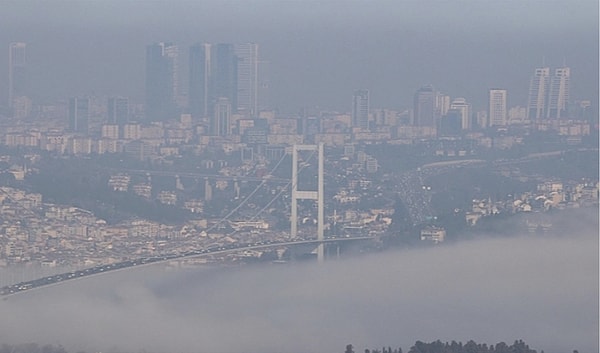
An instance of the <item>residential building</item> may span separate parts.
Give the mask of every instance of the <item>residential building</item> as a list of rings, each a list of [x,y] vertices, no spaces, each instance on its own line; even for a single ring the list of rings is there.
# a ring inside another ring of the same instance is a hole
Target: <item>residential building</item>
[[[353,95],[352,116],[352,126],[357,127],[363,129],[369,129],[369,90],[362,89],[360,90],[356,90]]]
[[[489,124],[491,126],[503,126],[507,125],[507,90],[503,89],[490,89],[489,92],[488,110]]]

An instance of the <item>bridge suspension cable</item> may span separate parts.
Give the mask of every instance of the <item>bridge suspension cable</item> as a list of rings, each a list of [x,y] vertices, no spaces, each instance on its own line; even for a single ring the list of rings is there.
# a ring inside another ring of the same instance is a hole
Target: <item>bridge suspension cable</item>
[[[207,233],[211,231],[216,228],[224,222],[228,220],[228,219],[251,199],[267,181],[267,179],[263,179],[259,185],[243,200],[235,207],[217,222],[206,230]],[[279,166],[282,163],[286,156],[285,152],[280,160],[276,164],[270,171],[269,175],[272,175]]]
[[[275,196],[263,207],[253,216],[247,221],[252,222],[257,218],[277,200],[288,188],[289,188],[291,184],[293,188],[297,184],[292,184],[293,179],[292,179],[287,182]],[[313,150],[308,157],[307,161],[311,159],[317,152],[317,150]],[[299,168],[298,173],[302,172],[308,165],[304,164]],[[230,236],[235,234],[240,230],[235,230],[227,235]]]

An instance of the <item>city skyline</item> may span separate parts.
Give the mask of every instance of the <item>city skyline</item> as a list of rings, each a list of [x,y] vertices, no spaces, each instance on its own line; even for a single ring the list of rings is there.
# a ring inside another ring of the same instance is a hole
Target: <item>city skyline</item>
[[[444,16],[457,10],[441,0],[418,6],[409,2],[399,5],[384,1],[376,5],[350,1],[343,8],[325,0],[312,16],[298,3],[285,3],[277,10],[268,5],[269,1],[257,0],[254,7],[216,5],[208,1],[200,12],[194,12],[197,6],[176,2],[164,20],[180,19],[179,24],[145,27],[142,14],[151,19],[149,7],[141,6],[132,11],[127,25],[113,17],[111,21],[99,22],[106,5],[100,4],[84,5],[101,16],[92,20],[88,15],[74,16],[72,11],[48,9],[46,16],[34,24],[30,19],[36,12],[24,5],[8,4],[4,13],[13,16],[5,19],[7,31],[0,34],[0,44],[20,41],[28,43],[28,69],[35,84],[31,96],[34,101],[45,101],[83,95],[128,96],[132,101],[143,102],[144,92],[143,47],[149,43],[164,40],[173,41],[180,49],[180,59],[186,58],[187,48],[200,40],[211,43],[260,43],[261,60],[270,61],[271,108],[294,114],[304,107],[350,111],[348,95],[361,86],[371,91],[371,107],[409,108],[415,90],[428,83],[454,97],[465,97],[476,110],[487,109],[488,88],[503,87],[509,91],[509,106],[526,105],[532,68],[539,67],[545,57],[546,65],[556,67],[564,63],[571,68],[571,98],[597,100],[597,35],[597,19],[589,16],[597,12],[598,3],[583,1],[576,8],[560,2],[544,3],[544,19],[535,16],[533,8],[517,2],[509,2],[512,6],[489,4],[467,7],[474,21],[453,23]],[[220,25],[226,16],[246,10],[252,19],[241,19],[228,28]],[[417,18],[428,13],[433,26],[426,32],[419,30]],[[181,87],[186,87],[187,60],[180,60]],[[7,70],[1,70],[0,82],[6,82]],[[51,24],[52,31],[32,30]],[[7,67],[7,56],[2,56],[0,65]],[[77,59],[63,53],[77,51]],[[80,26],[82,19],[90,19],[87,26]],[[376,21],[374,12],[384,14]],[[476,49],[478,55],[464,55]],[[125,3],[116,8],[130,9]],[[488,21],[486,27],[473,27]],[[2,88],[6,97],[6,83]]]
[[[254,43],[231,44],[227,43],[212,44],[208,43],[198,43],[190,46],[187,64],[188,75],[183,74],[179,68],[182,63],[179,57],[179,47],[173,43],[160,42],[146,46],[146,57],[145,98],[148,121],[155,121],[167,118],[175,118],[177,113],[189,112],[198,119],[201,114],[204,118],[213,116],[212,111],[217,98],[226,96],[232,104],[233,111],[248,116],[257,116],[262,82],[268,82],[259,75],[259,65],[269,63],[258,57],[258,44]],[[570,80],[571,72],[569,67],[556,68],[552,77],[548,66],[536,69],[530,80],[527,101],[527,115],[535,120],[543,118],[568,118],[569,106],[580,101],[570,101]],[[25,52],[26,42],[10,43],[9,51],[8,90],[9,109],[16,105],[15,116],[26,116],[31,109],[32,100],[24,94],[25,86]],[[435,90],[434,107],[435,121],[445,113],[439,109],[446,110],[439,104],[448,105],[438,99],[446,96]],[[416,114],[413,120],[418,126],[420,106],[413,101],[413,110]],[[185,89],[181,77],[187,78],[188,88]],[[417,92],[421,91],[433,85],[424,85]],[[242,99],[238,105],[238,94]]]
[[[188,59],[188,91],[183,87],[180,78],[179,46],[170,42],[158,42],[146,46],[145,105],[137,107],[144,112],[131,122],[144,123],[173,121],[188,113],[197,122],[202,122],[208,126],[206,131],[213,136],[228,136],[238,131],[237,119],[259,119],[259,83],[264,81],[259,73],[258,43],[233,44],[229,43],[200,43],[190,46]],[[458,134],[469,130],[526,123],[539,123],[556,119],[589,119],[591,100],[571,101],[570,82],[571,69],[567,67],[555,68],[553,76],[549,67],[536,68],[530,80],[527,107],[513,106],[508,109],[506,89],[490,89],[486,109],[475,109],[470,101],[463,97],[452,97],[437,90],[431,85],[424,85],[414,93],[412,109],[396,112],[397,118],[402,115],[405,122],[408,117],[408,125],[421,128],[420,133],[426,135]],[[19,42],[9,45],[10,101],[15,103],[8,111],[14,118],[27,118],[33,107],[32,100],[26,96],[23,88],[13,89],[13,75],[25,82],[25,43]],[[370,130],[376,129],[376,122],[382,123],[377,116],[376,108],[372,110],[369,89],[356,89],[354,93],[350,110],[351,118],[348,127]],[[104,97],[106,102],[104,123],[122,125],[131,119],[130,97]],[[78,115],[69,101],[68,124],[72,132],[89,133],[90,113],[86,119],[86,127],[82,126],[83,122],[74,122],[73,114]],[[88,100],[89,111],[93,104]],[[22,81],[17,87],[25,87]],[[87,96],[97,101],[98,97]],[[13,91],[21,92],[17,97]]]
[[[49,341],[61,352],[318,352],[362,352],[358,347],[383,347],[383,353],[445,349],[443,341],[457,340],[449,345],[474,352],[474,342],[516,342],[481,348],[486,353],[522,350],[525,341],[546,353],[598,352],[598,211],[600,195],[599,165],[599,0],[373,0],[184,0],[124,1],[6,0],[0,4],[0,293],[0,340],[4,351],[50,353]]]

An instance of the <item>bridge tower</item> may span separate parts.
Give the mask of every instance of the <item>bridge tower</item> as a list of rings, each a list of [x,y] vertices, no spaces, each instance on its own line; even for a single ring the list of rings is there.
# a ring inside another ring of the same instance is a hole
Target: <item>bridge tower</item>
[[[324,241],[324,151],[323,142],[316,145],[293,145],[292,150],[292,177],[291,206],[291,230],[290,234],[292,239],[297,237],[298,216],[297,213],[297,200],[302,199],[316,200],[317,204],[317,240]],[[318,178],[316,191],[298,190],[298,151],[313,151],[318,153]],[[324,244],[320,243],[317,249],[317,258],[319,262],[323,262],[324,258]]]

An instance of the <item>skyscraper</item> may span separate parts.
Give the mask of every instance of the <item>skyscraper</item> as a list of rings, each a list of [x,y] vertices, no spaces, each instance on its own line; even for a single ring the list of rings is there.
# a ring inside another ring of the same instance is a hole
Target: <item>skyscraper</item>
[[[527,109],[528,107],[527,119],[531,121],[544,118],[545,114],[547,93],[548,91],[550,69],[546,67],[536,69],[533,77],[531,78],[529,92]]]
[[[107,122],[110,124],[115,124],[121,126],[129,122],[129,101],[127,98],[119,97],[113,97],[108,99],[107,106],[107,113],[108,117]]]
[[[213,118],[211,122],[211,134],[214,136],[226,136],[231,135],[231,120],[232,106],[228,98],[223,97],[219,97],[216,102],[214,108],[214,114]]]
[[[489,96],[488,110],[489,126],[505,126],[507,123],[507,91],[503,89],[489,89]]]
[[[237,58],[237,112],[252,117],[258,116],[258,92],[259,88],[258,67],[259,62],[258,49],[258,44],[252,43],[234,44],[234,53]]]
[[[462,122],[463,118],[461,110],[457,109],[448,109],[445,115],[440,118],[440,124],[438,134],[442,136],[456,136],[462,134]]]
[[[195,119],[204,118],[209,116],[210,107],[211,71],[211,44],[205,43],[199,43],[190,47],[189,60],[189,89],[188,93],[189,111]]]
[[[432,85],[422,86],[414,95],[413,115],[414,113],[413,124],[416,126],[436,127],[436,118],[435,114],[436,108],[436,93]]]
[[[69,99],[69,131],[84,134],[88,134],[90,115],[90,98],[83,98],[75,97]]]
[[[465,98],[455,98],[450,105],[450,110],[453,110],[459,113],[461,125],[460,125],[462,130],[470,130],[472,125],[471,112],[471,105],[467,102]]]
[[[237,69],[238,59],[235,54],[233,44],[220,43],[215,45],[211,52],[211,84],[210,94],[211,106],[215,106],[218,98],[228,98],[232,111],[237,111],[238,83],[238,78]]]
[[[258,64],[258,76],[259,80],[258,89],[258,113],[262,110],[270,110],[270,62],[268,61],[260,60]]]
[[[8,84],[8,104],[9,108],[13,108],[14,100],[19,97],[26,96],[26,43],[20,42],[11,43],[9,47],[9,61]]]
[[[163,121],[173,118],[176,111],[177,83],[177,64],[178,48],[174,44],[161,42],[146,46],[146,121]]]
[[[352,126],[357,127],[363,129],[368,129],[369,125],[369,104],[370,106],[369,97],[369,91],[365,89],[354,91],[353,97],[352,114]]]
[[[239,113],[251,117],[256,117],[259,110],[259,74],[258,45],[254,43],[235,44],[223,43],[216,44],[200,43],[190,47],[189,78],[189,106],[190,112],[195,118],[214,117],[214,108],[219,98],[227,98],[231,105],[232,113]]]
[[[451,103],[450,96],[449,96],[440,92],[436,92],[436,96],[435,109],[434,116],[439,117],[446,115],[448,111],[450,108],[450,101]]]
[[[569,98],[570,68],[566,67],[556,69],[553,77],[551,78],[548,96],[548,103],[546,117],[552,119],[558,119],[566,117],[568,108]]]

